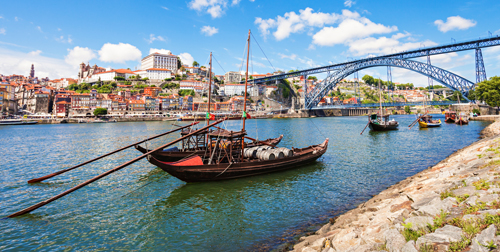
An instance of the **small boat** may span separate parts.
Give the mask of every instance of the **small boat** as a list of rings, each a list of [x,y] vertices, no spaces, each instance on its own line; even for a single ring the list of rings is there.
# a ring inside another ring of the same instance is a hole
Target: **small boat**
[[[0,125],[27,125],[36,124],[39,122],[37,121],[30,121],[14,119],[2,119],[4,120],[0,120]]]
[[[167,162],[173,162],[185,158],[189,156],[198,155],[203,156],[206,152],[206,146],[202,146],[198,147],[192,145],[194,138],[182,142],[183,147],[191,147],[187,148],[180,149],[176,147],[169,148],[164,150],[153,153],[152,156],[156,158],[157,160]],[[283,137],[281,134],[278,138],[272,138],[261,141],[256,141],[245,144],[247,148],[259,146],[264,146],[275,145],[279,144]],[[143,154],[148,152],[152,150],[143,147],[139,145],[136,145],[135,148]],[[201,138],[206,136],[200,134]]]
[[[399,125],[399,123],[393,119],[389,121],[389,115],[383,115],[383,112],[381,102],[382,100],[380,84],[380,79],[378,84],[380,92],[379,93],[380,110],[379,114],[375,114],[369,115],[368,119],[369,121],[368,123],[370,130],[375,131],[382,131],[397,130]]]
[[[452,111],[449,111],[445,112],[445,122],[448,123],[454,123],[456,119],[456,112]]]
[[[420,117],[419,123],[419,127],[422,128],[440,127],[441,125],[441,120],[432,120],[432,116],[428,115],[423,115],[425,116]]]
[[[455,121],[455,124],[461,125],[468,124],[469,122],[469,117],[464,113],[460,113],[457,117]]]
[[[373,114],[369,116],[369,128],[374,131],[382,131],[397,130],[399,125],[399,123],[393,119],[389,121],[389,115],[386,115],[380,116],[377,114]]]

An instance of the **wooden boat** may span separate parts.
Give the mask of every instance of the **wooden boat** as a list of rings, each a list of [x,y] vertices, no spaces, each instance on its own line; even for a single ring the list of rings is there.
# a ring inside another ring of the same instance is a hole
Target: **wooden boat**
[[[382,97],[381,98],[380,79],[379,82],[379,87],[380,93],[379,91],[380,100],[379,98],[380,106],[380,110],[379,114],[373,114],[368,117],[369,122],[368,123],[370,130],[375,131],[382,131],[397,130],[399,125],[399,123],[393,119],[394,120],[389,120],[389,115],[383,115],[383,112],[381,103]]]
[[[206,152],[206,146],[202,146],[199,148],[179,149],[176,147],[171,148],[156,152],[151,155],[157,159],[157,160],[165,162],[173,162],[187,157],[196,155],[203,156]],[[272,138],[261,141],[256,142],[256,141],[245,144],[247,148],[255,147],[258,146],[262,146],[275,145],[279,144],[283,137],[281,134],[278,138]],[[151,150],[138,145],[134,147],[143,154],[149,152]],[[186,146],[185,142],[183,142],[183,146]]]
[[[464,113],[460,113],[460,115],[458,115],[455,121],[455,124],[464,125],[464,124],[468,124],[469,122],[469,117]]]
[[[445,112],[445,122],[450,123],[454,123],[456,119],[456,112],[452,111],[449,111]]]
[[[326,152],[329,140],[327,139],[321,144],[299,149],[292,148],[292,155],[268,160],[251,157],[241,157],[242,149],[238,148],[240,141],[246,132],[242,131],[240,132],[233,132],[229,135],[223,137],[231,143],[222,148],[218,147],[214,148],[204,157],[197,155],[192,156],[176,162],[167,162],[161,161],[152,156],[148,157],[148,161],[181,180],[188,182],[199,182],[214,181],[238,178],[292,169],[314,161],[320,157]],[[214,141],[216,134],[210,134]]]
[[[313,161],[320,157],[326,152],[328,145],[328,138],[321,144],[299,149],[273,148],[258,146],[250,148],[244,144],[244,140],[246,136],[245,126],[246,116],[247,85],[248,81],[248,66],[250,39],[250,30],[248,35],[247,66],[245,84],[245,93],[243,107],[242,130],[235,132],[216,127],[218,129],[205,133],[200,131],[200,136],[196,136],[194,141],[187,142],[197,147],[204,142],[205,136],[209,139],[203,155],[192,155],[176,162],[167,162],[159,160],[152,155],[148,155],[148,161],[181,180],[188,182],[198,182],[224,180],[256,175],[285,170],[295,168]]]
[[[228,118],[225,120],[240,120],[242,119],[241,115],[229,114],[216,114],[218,113],[214,114],[214,120],[218,120],[224,118]],[[181,117],[181,121],[204,121],[205,119],[205,115],[201,116],[189,116]]]
[[[419,127],[422,128],[440,127],[441,125],[441,120],[432,120],[432,116],[428,115],[423,115],[425,116],[420,117],[419,122]]]
[[[389,120],[389,115],[386,115],[380,116],[377,114],[372,114],[369,118],[369,126],[370,130],[377,131],[382,131],[397,130],[399,125],[399,123],[393,119],[393,121]]]

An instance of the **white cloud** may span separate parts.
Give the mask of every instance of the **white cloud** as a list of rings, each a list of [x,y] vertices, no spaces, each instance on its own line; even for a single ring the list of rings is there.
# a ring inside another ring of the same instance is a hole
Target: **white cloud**
[[[71,44],[72,42],[71,35],[67,35],[69,36],[66,38],[62,35],[61,36],[55,39],[57,41],[63,43],[67,43]]]
[[[381,24],[376,24],[372,22],[366,18],[362,18],[352,19],[350,18],[343,21],[336,27],[325,27],[313,36],[313,43],[318,45],[325,46],[332,46],[336,44],[340,44],[344,43],[349,40],[361,38],[369,36],[373,34],[377,34],[390,33],[398,30],[396,26],[389,27]]]
[[[100,57],[99,60],[106,62],[120,63],[124,63],[128,61],[140,60],[142,54],[140,50],[136,47],[130,44],[121,43],[117,44],[105,43],[98,53]]]
[[[288,12],[281,16],[277,16],[276,18],[264,19],[257,17],[254,23],[258,25],[260,31],[265,39],[272,29],[277,29],[272,33],[276,40],[282,40],[288,37],[293,33],[299,33],[307,31],[307,34],[313,38],[313,44],[324,46],[330,46],[344,43],[348,40],[363,38],[375,34],[391,33],[399,29],[395,26],[385,26],[381,24],[377,24],[362,16],[358,13],[347,10],[343,10],[341,14],[333,13],[314,12],[314,9],[308,7],[303,10],[299,10],[299,14],[292,12]],[[323,28],[318,32],[313,31],[315,28]],[[337,27],[325,25],[333,25],[339,23]]]
[[[6,31],[5,28],[0,28],[0,34],[6,35]]]
[[[171,54],[171,51],[170,50],[162,49],[150,48],[149,53],[150,54],[157,53],[155,52],[162,54]]]
[[[37,56],[41,54],[43,52],[40,50],[35,50],[37,51],[33,51],[29,53],[28,54],[32,56]]]
[[[205,34],[207,36],[211,36],[217,33],[218,33],[218,28],[207,26],[203,26],[201,29],[201,33]]]
[[[41,77],[48,77],[52,79],[66,77],[73,78],[77,78],[77,71],[72,67],[67,64],[64,60],[42,56],[38,53],[38,51],[27,53],[9,50],[0,48],[0,72],[7,75],[16,74],[29,75],[29,71],[31,67],[31,64],[35,64],[36,76]]]
[[[352,4],[353,6],[356,2],[351,0],[347,0],[344,2],[344,6],[348,7],[352,7]]]
[[[438,28],[441,32],[445,33],[452,30],[465,30],[476,25],[478,23],[477,22],[471,19],[465,19],[459,16],[450,16],[452,17],[448,17],[446,23],[441,20],[436,20],[434,23]]]
[[[3,16],[0,16],[0,19],[3,19]]]
[[[192,66],[193,61],[194,63],[194,58],[188,53],[182,53],[178,55],[181,60],[182,64],[186,64],[187,65]]]
[[[42,34],[43,32],[40,26],[37,26],[37,28]]]
[[[211,15],[213,17],[211,18],[216,18],[221,17],[227,7],[227,0],[192,0],[188,5],[189,8],[201,12],[205,12]]]
[[[15,20],[15,21],[19,21],[19,19],[16,15]]]
[[[232,0],[232,1],[231,5],[235,5],[240,4],[238,3],[242,0]]]
[[[166,9],[164,10],[169,10],[167,7],[161,6],[161,8]]]
[[[77,46],[72,49],[67,49],[69,53],[68,54],[65,58],[65,62],[75,69],[78,68],[79,64],[87,62],[97,57],[93,50],[90,49],[86,47],[81,47]]]
[[[296,54],[287,55],[280,53],[277,54],[281,57],[281,59],[287,58],[293,60],[295,60],[297,56]]]
[[[438,44],[429,40],[422,42],[412,42],[402,43],[399,39],[411,37],[411,33],[398,33],[388,38],[384,36],[378,38],[370,37],[348,42],[345,44],[349,47],[349,51],[355,56],[359,56],[369,54],[377,54],[381,55],[385,54],[389,54],[416,49],[424,47],[434,46]]]
[[[156,40],[165,42],[163,41],[167,41],[166,40],[165,38],[161,36],[156,36],[156,38],[154,34],[150,34],[150,38],[149,39],[145,39],[149,44],[153,43]]]
[[[494,34],[500,34],[500,30],[498,30],[493,33]]]
[[[57,28],[58,31],[62,31],[62,29],[61,28]]]

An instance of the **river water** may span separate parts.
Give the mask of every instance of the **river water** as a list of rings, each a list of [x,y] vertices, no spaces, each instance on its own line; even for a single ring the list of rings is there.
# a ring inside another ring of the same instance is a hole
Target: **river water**
[[[326,137],[330,138],[328,151],[316,162],[298,169],[276,173],[221,182],[189,183],[182,182],[143,160],[24,216],[0,220],[0,251],[51,251],[128,250],[155,251],[241,251],[278,249],[283,243],[292,242],[303,233],[327,222],[329,218],[352,208],[391,185],[435,164],[457,150],[477,141],[480,131],[489,123],[472,121],[468,126],[445,124],[439,128],[428,129],[408,128],[415,116],[394,116],[400,123],[399,131],[359,133],[367,123],[367,117],[345,117],[286,119],[246,120],[249,136],[263,139],[285,135],[279,146],[290,147],[302,147],[323,142]],[[139,152],[133,148],[38,184],[26,184],[27,180],[46,175],[148,137],[174,128],[173,122],[135,122],[129,123],[41,125],[23,126],[1,126],[0,131],[0,217],[6,216],[59,193],[137,156]],[[148,143],[148,147],[157,146],[166,141],[174,139],[173,134]],[[237,131],[241,126],[241,121],[229,121],[223,126]]]

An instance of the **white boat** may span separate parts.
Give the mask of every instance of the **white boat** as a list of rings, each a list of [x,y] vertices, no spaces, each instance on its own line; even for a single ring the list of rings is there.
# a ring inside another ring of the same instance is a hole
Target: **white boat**
[[[39,122],[37,121],[29,121],[18,119],[2,119],[4,120],[0,120],[0,125],[21,125],[36,124]]]

